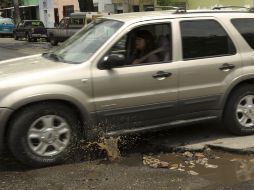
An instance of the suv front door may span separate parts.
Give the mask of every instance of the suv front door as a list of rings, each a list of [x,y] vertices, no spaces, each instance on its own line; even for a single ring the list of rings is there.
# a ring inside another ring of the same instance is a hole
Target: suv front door
[[[234,43],[230,34],[221,23],[213,18],[197,19],[187,19],[179,20],[179,34],[181,35],[182,45],[179,50],[182,54],[182,62],[179,62],[179,107],[180,113],[184,115],[185,119],[192,118],[203,117],[203,119],[211,119],[220,115],[219,109],[221,110],[219,103],[228,83],[231,83],[234,78],[241,75],[241,58]]]
[[[167,55],[172,54],[171,47],[172,32],[171,29],[171,24],[168,20],[167,22],[160,22],[156,23],[152,22],[139,24],[125,30],[124,35],[122,34],[104,57],[110,54],[121,54],[125,56],[125,60],[129,60],[130,54],[134,52],[135,43],[137,39],[134,40],[135,32],[141,30],[146,30],[153,33],[157,46],[154,50],[162,49],[166,51],[160,60],[150,63],[142,63],[138,64],[128,63],[122,63],[122,66],[117,66],[112,69],[99,69],[97,64],[93,69],[93,79],[94,93],[96,109],[100,119],[106,120],[107,124],[108,130],[123,130],[127,128],[131,128],[134,130],[144,130],[144,127],[153,128],[167,126],[166,123],[171,121],[173,116],[177,115],[177,97],[178,65],[172,61],[172,56]],[[162,42],[164,43],[168,41],[167,47],[162,47]],[[163,73],[169,76],[163,77]]]

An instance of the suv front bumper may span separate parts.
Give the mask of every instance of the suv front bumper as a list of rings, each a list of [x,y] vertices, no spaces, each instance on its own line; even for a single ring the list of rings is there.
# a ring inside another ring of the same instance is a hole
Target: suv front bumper
[[[0,108],[0,155],[2,154],[4,147],[5,135],[4,137],[7,122],[10,116],[13,111],[13,110],[6,108]]]

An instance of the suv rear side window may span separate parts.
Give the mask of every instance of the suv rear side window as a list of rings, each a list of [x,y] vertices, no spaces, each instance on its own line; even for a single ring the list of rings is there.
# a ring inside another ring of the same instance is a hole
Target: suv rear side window
[[[232,19],[232,23],[235,27],[241,34],[247,42],[251,47],[253,50],[254,48],[254,19],[252,18],[242,18],[240,19]]]
[[[183,59],[196,59],[217,56],[222,56],[235,54],[236,52],[235,46],[234,46],[232,41],[226,32],[221,25],[217,22],[213,20],[197,20],[193,21],[184,21],[180,22],[182,39],[183,55]]]

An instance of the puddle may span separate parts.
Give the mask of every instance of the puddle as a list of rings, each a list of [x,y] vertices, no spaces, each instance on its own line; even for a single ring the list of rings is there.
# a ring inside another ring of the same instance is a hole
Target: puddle
[[[229,186],[254,179],[254,159],[253,155],[243,155],[224,152],[207,148],[202,152],[167,153],[158,153],[158,149],[147,144],[146,146],[142,140],[140,142],[135,138],[131,141],[125,139],[109,137],[111,138],[102,137],[98,142],[91,143],[87,146],[95,145],[107,155],[107,161],[100,163],[103,164],[111,164],[115,163],[129,167],[136,166],[150,167],[155,169],[160,168],[164,168],[169,171],[176,171],[193,176],[197,176],[208,180],[212,183],[218,185]],[[127,150],[123,150],[120,146],[126,142]],[[129,142],[132,145],[128,145]]]
[[[190,175],[197,175],[210,181],[216,184],[227,185],[232,185],[236,184],[240,182],[245,182],[254,179],[254,161],[253,156],[247,155],[240,155],[215,151],[217,152],[213,152],[212,158],[207,157],[204,153],[197,153],[198,156],[195,156],[195,154],[187,152],[187,153],[171,153],[160,154],[151,156],[143,156],[143,164],[153,168],[166,168],[170,170],[173,170],[186,173]],[[151,164],[147,163],[147,159],[149,162],[149,158],[154,162]],[[158,162],[162,163],[156,165]]]

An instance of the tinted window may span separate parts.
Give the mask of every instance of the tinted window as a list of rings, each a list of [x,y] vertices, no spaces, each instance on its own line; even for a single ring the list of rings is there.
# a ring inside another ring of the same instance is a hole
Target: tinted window
[[[75,25],[84,25],[84,19],[82,18],[73,18],[72,17],[71,22],[70,24]]]
[[[38,26],[43,27],[44,27],[44,24],[40,21],[26,21],[25,24],[25,26],[34,27],[40,27]]]
[[[232,41],[227,34],[220,24],[213,20],[199,20],[195,21],[185,21],[181,22],[181,30],[183,50],[183,59],[205,58],[203,57],[219,56],[235,54],[236,51]]]
[[[233,18],[232,23],[241,34],[250,46],[254,49],[254,19],[248,19],[242,18],[244,19],[234,19]]]

